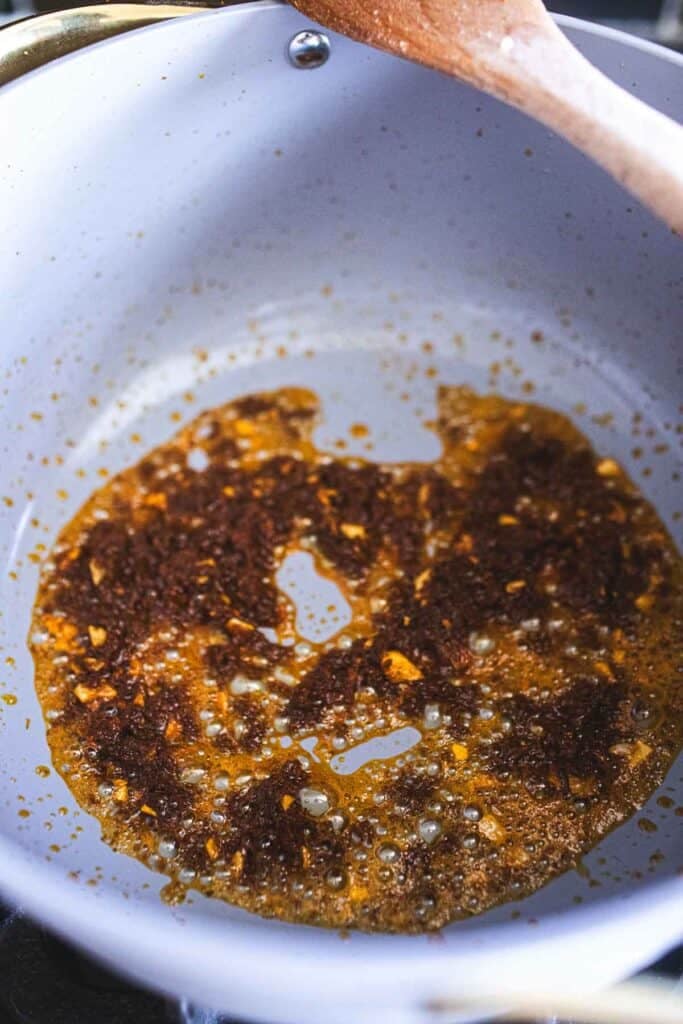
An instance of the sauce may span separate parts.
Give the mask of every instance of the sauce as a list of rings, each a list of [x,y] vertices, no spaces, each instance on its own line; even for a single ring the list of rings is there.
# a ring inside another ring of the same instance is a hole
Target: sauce
[[[444,453],[434,464],[380,464],[318,452],[311,439],[319,409],[313,393],[294,388],[250,396],[202,414],[167,443],[103,486],[63,530],[43,575],[32,628],[36,681],[55,764],[84,808],[99,818],[107,843],[170,875],[172,899],[193,887],[266,916],[330,926],[406,932],[427,930],[530,892],[572,865],[610,829],[638,808],[663,776],[681,744],[681,561],[657,515],[614,460],[598,457],[568,419],[550,410],[456,388],[441,389],[437,427]],[[336,585],[352,617],[336,630],[332,619],[318,642],[303,634],[299,610],[278,585],[278,569],[304,551],[318,574]]]

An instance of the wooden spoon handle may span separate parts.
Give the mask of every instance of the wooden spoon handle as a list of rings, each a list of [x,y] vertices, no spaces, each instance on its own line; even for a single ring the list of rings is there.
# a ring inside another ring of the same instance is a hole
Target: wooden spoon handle
[[[499,39],[495,49],[482,40],[480,56],[475,55],[474,66],[484,88],[527,113],[561,135],[594,160],[679,234],[683,235],[683,127],[639,100],[607,78],[579,54],[549,18],[548,24],[529,26]]]
[[[562,991],[552,994],[537,992],[500,994],[493,998],[490,993],[484,993],[476,1000],[472,997],[461,1000],[450,999],[436,1000],[429,1007],[434,1019],[446,1021],[457,1012],[483,1010],[502,1012],[501,1020],[525,1020],[556,1019],[581,1021],[585,1024],[679,1024],[683,1018],[683,997],[675,986],[647,976],[645,978],[622,982],[605,991],[574,994]]]
[[[560,134],[593,159],[676,231],[683,236],[683,128],[618,87],[583,58],[557,27],[540,0],[372,0],[293,0],[294,5],[329,27],[358,40],[460,78],[517,107]]]

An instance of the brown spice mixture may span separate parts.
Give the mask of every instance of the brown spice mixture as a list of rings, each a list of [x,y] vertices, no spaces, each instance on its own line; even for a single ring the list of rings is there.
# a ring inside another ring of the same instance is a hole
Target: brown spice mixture
[[[250,396],[201,415],[173,439],[99,490],[62,532],[43,576],[33,624],[37,684],[55,761],[81,803],[101,820],[106,841],[173,877],[172,895],[191,885],[262,914],[326,925],[402,931],[427,930],[529,892],[577,861],[579,855],[640,804],[661,778],[681,744],[683,689],[681,674],[682,563],[656,514],[613,460],[599,460],[569,420],[547,409],[453,388],[441,390],[438,428],[444,448],[438,463],[384,466],[321,454],[310,440],[319,408],[312,393],[295,389]],[[313,554],[318,570],[338,582],[354,615],[343,634],[321,644],[298,644],[294,610],[274,576],[285,555],[301,548]],[[419,741],[399,755],[378,754],[354,771],[345,771],[338,752],[411,726]]]

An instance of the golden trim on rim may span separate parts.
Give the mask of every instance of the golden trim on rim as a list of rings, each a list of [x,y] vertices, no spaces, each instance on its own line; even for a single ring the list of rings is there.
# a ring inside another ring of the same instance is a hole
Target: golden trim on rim
[[[95,5],[46,13],[11,23],[0,30],[0,87],[58,58],[92,44],[128,31],[204,10],[209,10],[225,4],[197,1],[198,2],[165,4],[121,3]]]

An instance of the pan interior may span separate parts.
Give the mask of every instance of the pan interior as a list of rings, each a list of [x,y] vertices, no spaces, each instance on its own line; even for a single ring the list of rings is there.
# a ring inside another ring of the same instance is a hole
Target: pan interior
[[[311,387],[321,398],[324,415],[315,440],[334,455],[343,441],[345,453],[368,458],[367,439],[353,438],[352,424],[364,422],[373,446],[370,457],[390,461],[434,459],[439,445],[428,424],[434,417],[437,385],[466,383],[483,392],[492,388],[526,400],[532,383],[540,400],[575,417],[602,453],[627,462],[643,434],[654,448],[667,433],[654,419],[635,417],[630,400],[616,391],[613,378],[590,363],[574,367],[569,353],[510,332],[509,371],[492,374],[490,366],[501,342],[492,323],[454,332],[464,321],[432,320],[432,311],[412,312],[429,334],[428,345],[387,345],[380,331],[370,331],[363,344],[316,346],[285,343],[295,318],[289,309],[258,321],[259,341],[245,342],[237,367],[212,372],[233,350],[187,355],[181,374],[177,359],[155,361],[153,373],[138,372],[109,405],[95,407],[85,433],[72,446],[58,446],[64,462],[39,467],[33,478],[34,498],[26,501],[14,534],[12,558],[7,562],[8,582],[21,597],[15,613],[6,593],[5,615],[24,632],[40,559],[60,523],[108,473],[137,459],[143,450],[174,432],[178,419],[191,419],[196,411],[248,392],[290,385]],[[42,719],[30,684],[31,664],[24,646],[5,635],[4,729],[10,740],[2,824],[23,843],[66,871],[78,871],[83,883],[113,887],[135,895],[158,890],[164,879],[113,853],[98,840],[98,825],[74,806],[74,800],[50,764],[44,741]],[[612,834],[584,859],[581,869],[561,877],[524,902],[490,911],[487,918],[498,919],[591,899],[633,885],[633,872],[667,875],[675,864],[677,841],[675,774],[635,818]],[[666,451],[646,462],[663,486],[672,469]],[[203,905],[212,914],[237,913],[192,894],[183,914]],[[290,565],[289,574],[306,573],[306,566]],[[656,803],[662,795],[675,801],[665,808]],[[326,304],[321,300],[318,316],[324,322]],[[287,355],[271,352],[287,346]],[[128,419],[129,404],[138,410]],[[360,321],[354,312],[355,332]]]
[[[100,482],[167,438],[201,410],[246,393],[292,385],[313,388],[325,412],[316,439],[320,447],[369,455],[348,430],[355,421],[368,424],[377,460],[432,459],[437,441],[429,428],[438,384],[461,384],[543,403],[568,413],[602,454],[622,460],[681,544],[677,347],[680,340],[680,253],[676,241],[563,144],[522,118],[444,79],[338,41],[325,71],[303,76],[281,61],[292,13],[278,13],[267,33],[244,21],[250,40],[243,59],[215,65],[208,80],[201,59],[178,58],[175,69],[163,44],[129,41],[126,60],[146,85],[136,97],[109,94],[108,76],[90,53],[74,58],[90,77],[91,95],[85,102],[65,63],[50,73],[52,115],[16,143],[10,176],[16,211],[5,243],[16,256],[4,292],[12,297],[1,355],[5,380],[0,420],[3,439],[0,736],[0,831],[76,886],[93,887],[121,898],[155,902],[164,879],[102,845],[96,823],[77,808],[66,786],[51,768],[25,640],[41,561],[60,527]],[[680,871],[681,759],[642,813],[607,837],[582,864],[523,902],[492,910],[485,920],[528,918],[631,889]],[[62,204],[38,211],[30,199],[39,190],[39,146],[70,156],[54,170],[64,188]],[[11,123],[35,117],[48,88],[40,74],[7,96]],[[194,896],[173,915],[241,918],[236,909]],[[106,97],[111,123],[127,126],[91,146],[93,113]],[[211,37],[194,21],[196,52],[211,60]],[[624,78],[620,49],[606,49],[606,70]],[[645,55],[635,53],[630,74],[647,79]]]

